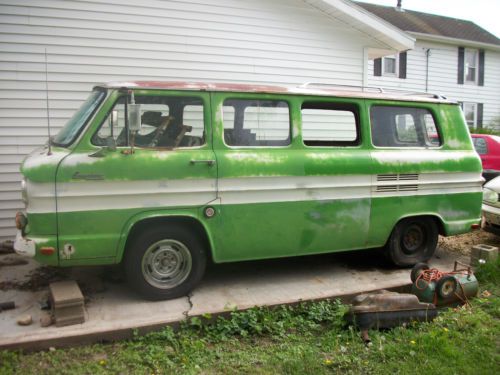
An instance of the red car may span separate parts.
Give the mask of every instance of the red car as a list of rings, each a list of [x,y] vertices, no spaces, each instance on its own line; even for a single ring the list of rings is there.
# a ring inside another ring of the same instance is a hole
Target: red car
[[[483,175],[487,182],[500,174],[500,136],[481,134],[471,134],[474,146],[482,161],[483,171]]]

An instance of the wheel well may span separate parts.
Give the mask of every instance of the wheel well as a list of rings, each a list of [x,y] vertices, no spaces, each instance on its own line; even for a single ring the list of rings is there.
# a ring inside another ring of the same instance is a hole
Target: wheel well
[[[169,217],[157,217],[144,219],[134,224],[129,233],[125,245],[124,251],[127,251],[128,244],[132,238],[143,230],[155,226],[163,226],[175,224],[176,225],[181,225],[189,229],[200,238],[212,260],[212,251],[206,230],[200,222],[194,218],[181,216],[171,216]]]
[[[439,235],[445,235],[445,231],[444,224],[441,219],[437,216],[431,215],[417,215],[415,216],[410,216],[402,218],[396,223],[396,225],[403,220],[413,218],[428,218],[432,220],[433,220],[436,225],[437,226]]]

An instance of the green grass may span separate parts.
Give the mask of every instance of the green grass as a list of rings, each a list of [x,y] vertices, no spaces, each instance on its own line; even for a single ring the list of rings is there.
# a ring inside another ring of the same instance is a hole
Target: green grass
[[[364,346],[356,329],[344,326],[342,317],[347,307],[336,301],[305,303],[293,307],[285,306],[273,309],[257,308],[242,312],[234,312],[226,319],[207,316],[191,319],[183,323],[181,328],[175,332],[169,327],[146,336],[139,336],[127,341],[24,354],[19,352],[0,351],[0,374],[102,374],[107,373],[136,374],[220,374],[250,373],[265,374],[327,374],[331,373],[374,374],[398,373],[403,374],[491,374],[500,372],[499,332],[500,304],[499,292],[500,262],[484,266],[477,273],[482,291],[486,290],[492,295],[472,300],[471,306],[444,311],[434,322],[410,325],[383,332],[371,331],[372,346]]]

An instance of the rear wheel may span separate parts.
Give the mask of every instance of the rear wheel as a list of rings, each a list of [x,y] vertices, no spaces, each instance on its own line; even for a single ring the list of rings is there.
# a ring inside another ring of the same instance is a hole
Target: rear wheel
[[[170,225],[166,227],[156,227],[145,230],[134,237],[127,246],[124,262],[124,268],[129,285],[143,297],[152,300],[161,300],[175,298],[185,295],[191,291],[202,278],[206,267],[206,253],[203,245],[196,235],[184,227]]]
[[[420,262],[424,262],[430,259],[434,253],[436,249],[438,238],[438,230],[434,221],[431,218],[419,217],[401,220],[395,227],[386,246],[386,254],[391,261],[396,265],[401,266],[411,266]]]

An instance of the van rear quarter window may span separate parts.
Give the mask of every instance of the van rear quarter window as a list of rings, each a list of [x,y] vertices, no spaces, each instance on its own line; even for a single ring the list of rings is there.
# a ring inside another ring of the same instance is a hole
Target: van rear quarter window
[[[399,106],[372,106],[370,112],[370,119],[373,145],[379,147],[439,147],[442,143],[437,125],[432,114],[428,109],[422,108]]]

